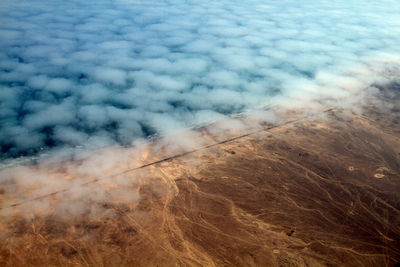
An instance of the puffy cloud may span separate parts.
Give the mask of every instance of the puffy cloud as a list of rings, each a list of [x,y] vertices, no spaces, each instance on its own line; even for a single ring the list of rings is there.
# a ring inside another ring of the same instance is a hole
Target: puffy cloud
[[[87,141],[88,137],[87,133],[77,131],[77,130],[71,127],[60,126],[56,126],[54,130],[54,135],[56,139],[61,141],[63,144],[74,145],[80,145]]]
[[[122,86],[126,84],[126,81],[127,75],[125,71],[118,69],[103,67],[99,67],[94,70],[94,71],[93,75],[95,80],[108,84],[118,86]]]
[[[348,1],[276,1],[268,2],[256,0],[242,1],[148,1],[112,0],[86,1],[3,0],[0,4],[0,144],[3,157],[35,153],[43,148],[85,146],[93,148],[110,144],[129,144],[135,140],[157,133],[168,134],[178,129],[215,121],[225,115],[276,103],[280,105],[310,107],[324,99],[337,104],[344,99],[358,96],[371,83],[382,78],[380,74],[391,65],[398,65],[400,52],[400,22],[398,18],[400,7],[390,0],[362,2]]]
[[[23,124],[24,126],[33,131],[37,130],[41,130],[46,127],[52,127],[58,125],[64,125],[72,123],[72,124],[76,122],[75,110],[75,106],[70,101],[66,100],[64,102],[57,105],[50,105],[43,109],[31,114],[29,114],[24,117]]]
[[[69,91],[73,86],[73,82],[67,79],[63,78],[56,78],[49,80],[47,84],[46,85],[46,89],[51,91],[60,93]]]

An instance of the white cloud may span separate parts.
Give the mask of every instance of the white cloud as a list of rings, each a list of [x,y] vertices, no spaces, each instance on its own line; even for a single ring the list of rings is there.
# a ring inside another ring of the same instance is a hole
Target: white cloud
[[[63,78],[56,78],[49,80],[46,85],[46,89],[52,91],[61,93],[64,92],[69,91],[73,86],[73,82],[67,79]]]
[[[5,0],[0,3],[0,144],[5,156],[38,151],[44,145],[55,144],[64,146],[86,145],[91,147],[115,143],[127,144],[154,132],[165,133],[219,118],[224,114],[250,109],[275,102],[281,105],[286,102],[288,106],[315,106],[325,98],[332,104],[353,97],[358,100],[365,87],[377,80],[383,79],[381,73],[391,66],[400,64],[400,22],[398,18],[400,7],[390,0],[357,2],[353,1],[293,1],[289,2],[252,0],[246,1],[141,1],[119,0],[83,1]]]
[[[118,69],[112,68],[103,67],[99,67],[94,70],[94,74],[93,74],[95,79],[101,82],[105,82],[107,84],[121,86],[125,85],[127,76],[126,72]]]
[[[80,132],[71,127],[60,126],[56,126],[54,130],[54,134],[57,140],[59,140],[66,144],[71,145],[80,145],[87,141],[88,137],[87,133],[81,132]]]

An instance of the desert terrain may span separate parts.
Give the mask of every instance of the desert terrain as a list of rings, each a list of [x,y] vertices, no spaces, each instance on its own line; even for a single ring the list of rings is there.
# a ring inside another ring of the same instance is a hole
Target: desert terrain
[[[0,186],[0,266],[394,266],[400,259],[400,134],[399,85],[393,85],[389,88],[380,87],[381,108],[371,104],[358,113],[338,108],[326,109],[323,116],[293,116],[284,123],[263,126],[252,131],[222,139],[206,127],[198,130],[206,138],[209,145],[178,154],[166,155],[160,152],[152,156],[149,161],[113,176],[105,176],[106,183],[95,177],[65,177],[77,180],[95,195],[97,187],[106,186],[102,197],[92,197],[88,200],[65,197],[72,188],[62,186],[44,194],[37,194],[21,187],[12,179],[2,179]],[[86,203],[79,212],[60,211],[60,203],[69,206]],[[107,196],[113,189],[123,193]],[[59,173],[68,172],[58,166]]]

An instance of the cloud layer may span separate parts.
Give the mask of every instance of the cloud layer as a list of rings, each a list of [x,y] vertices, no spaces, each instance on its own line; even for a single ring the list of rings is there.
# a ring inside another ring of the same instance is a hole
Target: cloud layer
[[[104,0],[92,1],[30,0],[12,1],[5,0],[0,3],[0,144],[3,158],[37,153],[41,149],[75,147],[93,148],[113,144],[129,145],[135,140],[213,121],[225,115],[276,103],[309,103],[321,99],[344,99],[358,95],[357,91],[369,85],[387,65],[396,62],[400,54],[400,4],[395,1],[196,1],[158,1]]]

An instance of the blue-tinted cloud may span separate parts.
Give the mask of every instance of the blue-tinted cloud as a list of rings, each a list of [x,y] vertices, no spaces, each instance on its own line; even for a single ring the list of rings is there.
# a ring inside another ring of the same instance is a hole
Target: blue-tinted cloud
[[[363,79],[371,66],[381,71],[384,63],[400,55],[400,4],[395,1],[227,1],[167,1],[101,0],[97,1],[25,0],[18,1],[4,0],[0,4],[0,144],[4,156],[12,156],[36,152],[43,148],[58,146],[80,146],[115,143],[128,144],[135,139],[181,127],[188,127],[246,109],[257,107],[292,98],[308,101],[325,97],[331,98],[348,96],[348,90],[361,88],[369,82]],[[373,59],[383,60],[377,66]]]

